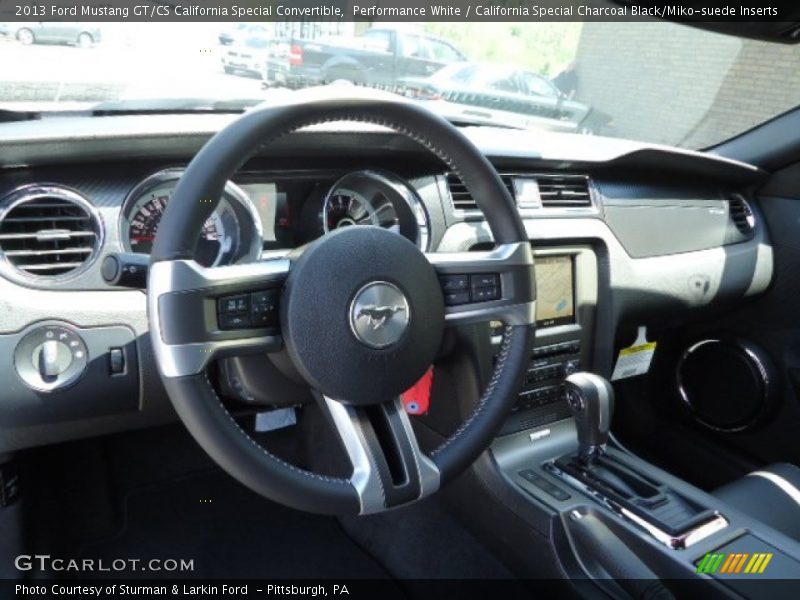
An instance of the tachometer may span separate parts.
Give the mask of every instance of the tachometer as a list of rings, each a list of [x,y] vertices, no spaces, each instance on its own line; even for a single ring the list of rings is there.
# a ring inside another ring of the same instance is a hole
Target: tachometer
[[[217,208],[204,225],[196,247],[195,260],[206,267],[232,263],[246,256],[256,258],[260,252],[262,245],[260,221],[247,196],[234,184],[229,183]],[[120,235],[123,246],[127,251],[149,254],[158,231],[159,224],[181,174],[181,170],[167,170],[155,174],[137,185],[126,201],[123,210]]]
[[[335,193],[329,196],[325,205],[325,232],[344,227],[358,225],[374,225],[399,232],[399,218],[391,201],[382,193],[378,191],[372,194],[369,198],[354,190],[339,187]]]
[[[416,192],[407,184],[398,177],[390,173],[371,171],[355,171],[347,174],[338,180],[323,197],[320,217],[323,234],[344,227],[368,225],[382,227],[405,237],[423,249],[427,249],[429,234],[428,217],[424,207]],[[313,203],[305,210],[314,210]]]

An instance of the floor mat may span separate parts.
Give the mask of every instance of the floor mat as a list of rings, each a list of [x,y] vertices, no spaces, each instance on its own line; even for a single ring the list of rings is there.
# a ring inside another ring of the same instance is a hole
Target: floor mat
[[[194,571],[179,576],[210,578],[371,578],[388,578],[387,572],[380,565],[349,538],[335,519],[295,511],[261,498],[225,474],[214,472],[141,488],[128,493],[124,502],[125,515],[122,530],[111,538],[82,544],[80,551],[82,557],[109,560],[117,558],[193,559]],[[114,576],[138,575],[124,572]],[[158,574],[148,573],[145,578]]]
[[[503,565],[475,538],[449,514],[432,499],[426,500],[386,513],[361,517],[349,517],[341,519],[344,529],[371,555],[377,557],[397,579],[484,579],[488,580],[513,579],[513,574]]]

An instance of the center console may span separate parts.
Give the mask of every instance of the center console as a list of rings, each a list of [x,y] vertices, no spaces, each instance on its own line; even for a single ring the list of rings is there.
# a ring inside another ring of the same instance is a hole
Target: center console
[[[491,460],[475,470],[495,495],[501,493],[515,515],[526,514],[527,522],[553,544],[561,567],[570,579],[588,579],[613,597],[672,597],[667,589],[652,590],[668,580],[699,581],[708,586],[709,597],[758,597],[760,588],[750,585],[764,583],[745,573],[710,572],[703,562],[713,555],[770,555],[772,579],[800,578],[800,544],[729,506],[723,501],[652,465],[617,444],[610,435],[614,392],[609,382],[586,371],[609,364],[611,348],[608,332],[598,332],[596,315],[600,285],[598,256],[590,246],[535,247],[537,290],[537,333],[526,377],[503,428],[491,448]],[[493,348],[498,349],[500,328],[497,323]]]
[[[592,335],[597,297],[597,258],[591,247],[582,245],[541,248],[534,248],[537,291],[536,323],[537,327],[536,339],[525,380],[510,414],[501,432],[504,435],[558,421],[569,416],[565,393],[564,381],[567,376],[589,366],[592,356]],[[493,326],[493,342],[495,353],[499,350],[501,324],[496,322]]]
[[[745,556],[770,556],[770,578],[791,581],[800,577],[800,544],[716,498],[640,459],[609,440],[613,413],[614,393],[609,381],[591,373],[579,372],[569,375],[563,384],[570,418],[499,437],[492,446],[492,455],[503,479],[536,509],[552,516],[554,529],[549,537],[562,542],[557,549],[562,564],[570,564],[575,570],[569,578],[589,578],[614,597],[673,597],[659,580],[691,580],[704,585],[710,597],[759,597],[765,578],[756,578],[744,569]],[[723,557],[744,568],[706,568],[711,556],[722,565]]]

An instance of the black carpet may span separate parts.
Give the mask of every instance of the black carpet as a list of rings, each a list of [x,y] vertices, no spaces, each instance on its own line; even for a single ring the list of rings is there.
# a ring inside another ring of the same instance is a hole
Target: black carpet
[[[348,517],[342,519],[343,527],[356,541],[372,555],[377,557],[397,579],[450,579],[491,580],[514,579],[514,575],[491,554],[489,550],[432,499],[427,499],[412,505],[385,513],[363,517]]]
[[[81,544],[81,557],[111,560],[115,558],[154,558],[193,559],[194,570],[185,576],[203,578],[388,578],[386,571],[347,536],[335,519],[298,512],[262,499],[224,474],[215,472],[152,485],[129,492],[124,500],[123,526],[119,533],[107,539]],[[123,572],[115,576],[143,575]]]

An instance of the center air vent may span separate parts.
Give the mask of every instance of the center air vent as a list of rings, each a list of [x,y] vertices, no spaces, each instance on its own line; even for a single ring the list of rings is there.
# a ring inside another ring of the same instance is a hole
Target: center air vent
[[[446,178],[448,187],[454,208],[458,210],[467,211],[475,211],[479,210],[477,204],[464,184],[458,176],[453,173],[449,173]],[[508,190],[513,199],[514,195],[514,190],[512,175],[501,175],[501,179]]]
[[[584,175],[548,175],[536,175],[542,207],[587,207],[591,205],[588,177]]]
[[[755,225],[755,217],[750,206],[743,196],[736,194],[729,198],[729,213],[732,221],[738,230],[745,235],[749,235],[753,232]]]
[[[102,242],[103,229],[99,216],[89,201],[73,191],[60,186],[25,186],[13,192],[0,203],[0,258],[8,265],[27,276],[42,278],[54,278],[68,274],[75,274],[89,264],[97,254]]]
[[[500,174],[501,179],[511,195],[521,208],[536,208],[529,204],[530,199],[525,201],[525,205],[521,204],[523,199],[517,197],[517,190],[523,182],[533,180],[537,181],[534,190],[538,190],[538,198],[531,204],[536,204],[545,209],[552,208],[558,209],[591,208],[592,202],[589,187],[589,179],[587,175],[564,174],[516,174]],[[453,173],[448,173],[447,178],[447,183],[454,209],[465,211],[478,211],[477,204],[459,177]]]

